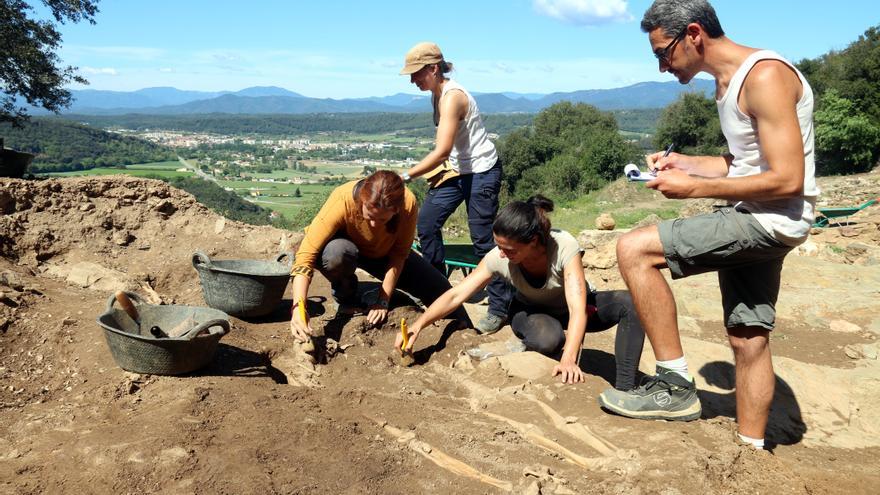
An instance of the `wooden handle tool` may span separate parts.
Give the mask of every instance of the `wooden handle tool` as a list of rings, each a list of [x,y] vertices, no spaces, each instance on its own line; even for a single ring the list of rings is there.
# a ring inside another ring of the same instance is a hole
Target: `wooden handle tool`
[[[403,340],[400,351],[401,352],[400,361],[401,366],[406,367],[412,366],[415,362],[415,359],[411,351],[407,351],[406,349],[409,344],[409,339],[407,326],[405,318],[402,318],[400,327]]]
[[[401,350],[401,354],[405,353],[409,343],[408,331],[407,328],[406,319],[402,317],[400,326],[401,330],[402,340]]]
[[[131,300],[124,291],[118,291],[114,294],[117,302],[126,314],[140,327],[140,321],[138,312],[135,306]]]

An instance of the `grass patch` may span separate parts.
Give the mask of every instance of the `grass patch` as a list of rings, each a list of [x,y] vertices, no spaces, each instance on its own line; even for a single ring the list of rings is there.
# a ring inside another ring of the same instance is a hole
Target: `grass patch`
[[[157,177],[165,178],[184,177],[190,177],[194,176],[194,172],[178,172],[175,170],[170,170],[158,168],[130,169],[108,168],[94,168],[88,170],[54,173],[45,174],[48,176],[54,177],[89,176],[112,175],[125,175],[150,178]]]
[[[126,170],[176,170],[184,166],[177,160],[172,161],[154,162],[149,163],[134,164],[126,166]]]

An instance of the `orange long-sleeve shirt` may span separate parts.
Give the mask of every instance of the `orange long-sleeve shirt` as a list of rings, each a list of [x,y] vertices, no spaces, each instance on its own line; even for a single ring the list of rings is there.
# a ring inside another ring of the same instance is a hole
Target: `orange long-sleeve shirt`
[[[415,235],[418,212],[417,203],[414,194],[406,188],[404,198],[404,206],[400,212],[396,232],[388,232],[385,226],[371,227],[363,215],[354,198],[354,189],[358,181],[352,181],[336,188],[332,193],[310,225],[295,257],[295,262],[291,271],[292,275],[302,274],[311,277],[324,247],[337,233],[341,233],[358,247],[360,255],[369,258],[389,257],[389,265],[408,256]]]

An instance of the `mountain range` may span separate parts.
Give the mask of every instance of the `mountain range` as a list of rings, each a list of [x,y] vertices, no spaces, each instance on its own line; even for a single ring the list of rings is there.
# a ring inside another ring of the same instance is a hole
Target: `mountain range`
[[[381,97],[338,99],[308,97],[279,87],[265,86],[248,88],[234,92],[230,91],[208,92],[180,90],[172,87],[147,88],[131,92],[96,90],[72,90],[74,103],[64,113],[95,115],[144,114],[165,115],[203,114],[210,113],[250,114],[354,113],[359,112],[396,112],[413,113],[430,111],[429,96],[403,93]],[[711,96],[715,82],[703,79],[696,79],[684,86],[676,82],[644,82],[620,88],[587,90],[546,94],[494,93],[475,93],[474,96],[482,113],[534,113],[560,101],[582,102],[593,105],[602,110],[661,108],[675,100],[684,91],[698,91]],[[42,113],[33,108],[33,114]]]

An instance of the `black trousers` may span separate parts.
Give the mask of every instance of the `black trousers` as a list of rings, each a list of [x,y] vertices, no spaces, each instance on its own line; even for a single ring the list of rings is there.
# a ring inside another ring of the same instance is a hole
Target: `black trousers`
[[[644,342],[645,335],[632,301],[629,291],[593,291],[587,296],[588,314],[587,333],[599,332],[618,325],[615,342],[616,375],[615,388],[622,390],[630,390],[636,386],[635,380]],[[528,305],[514,298],[510,312],[512,316],[511,325],[514,334],[523,341],[527,349],[551,356],[557,354],[565,343],[565,329],[568,323],[568,312],[554,314],[546,308]]]
[[[360,256],[358,248],[350,239],[336,238],[328,242],[322,250],[320,272],[330,281],[333,298],[338,302],[348,304],[359,304],[356,298],[358,281],[354,271],[360,267],[382,282],[388,267],[388,258],[374,259]],[[396,287],[419,299],[427,306],[434,302],[438,297],[452,287],[446,277],[417,253],[411,251],[404,264]],[[457,319],[472,328],[471,322],[463,307],[450,314],[449,318]]]

